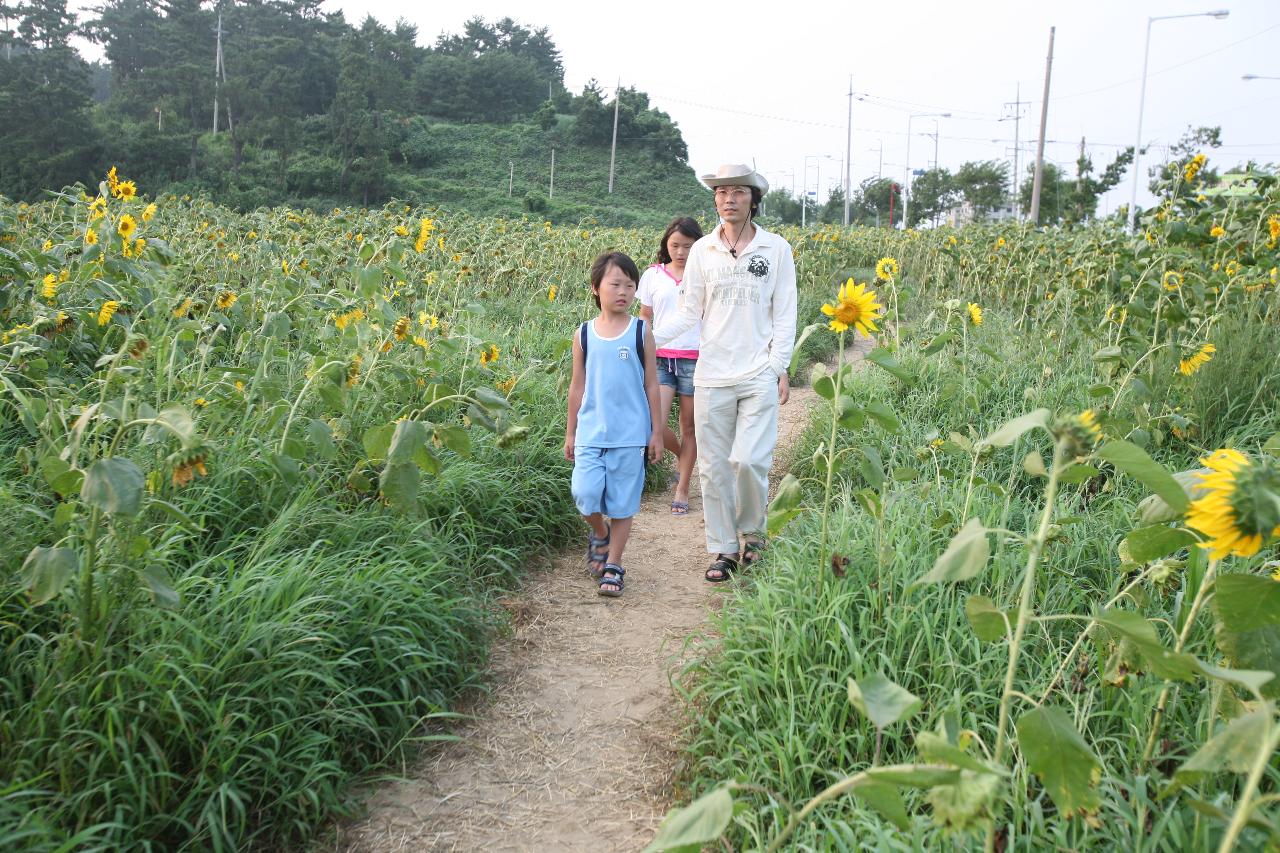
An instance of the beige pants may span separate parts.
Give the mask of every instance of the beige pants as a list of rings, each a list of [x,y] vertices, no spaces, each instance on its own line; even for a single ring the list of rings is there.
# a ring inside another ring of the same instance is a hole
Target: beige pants
[[[708,552],[731,554],[739,551],[738,533],[763,534],[766,528],[768,477],[777,438],[778,380],[772,368],[767,367],[755,376],[737,385],[725,387],[698,387],[694,396],[699,471]]]

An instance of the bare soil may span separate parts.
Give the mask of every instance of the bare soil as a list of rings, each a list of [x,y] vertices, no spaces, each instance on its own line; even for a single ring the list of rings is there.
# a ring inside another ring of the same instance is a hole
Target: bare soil
[[[679,708],[669,679],[706,633],[708,613],[718,606],[727,588],[706,583],[703,573],[711,558],[706,552],[697,476],[687,517],[670,515],[671,489],[645,498],[624,557],[626,588],[621,599],[602,598],[584,568],[585,543],[555,557],[546,570],[533,574],[522,591],[507,602],[515,630],[495,644],[492,657],[492,690],[476,701],[453,741],[427,751],[408,778],[387,784],[370,795],[366,819],[343,828],[336,848],[354,853],[413,851],[637,851],[647,845],[673,802],[673,781],[680,767]],[[779,416],[778,448],[770,481],[775,483],[789,463],[788,452],[805,427],[815,395],[808,387],[795,387]]]

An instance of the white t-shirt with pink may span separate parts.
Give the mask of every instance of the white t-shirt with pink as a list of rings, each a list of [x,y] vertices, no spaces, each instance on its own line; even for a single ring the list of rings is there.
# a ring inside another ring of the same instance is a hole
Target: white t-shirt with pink
[[[679,314],[678,304],[681,283],[667,268],[665,264],[655,264],[647,269],[641,276],[637,293],[640,304],[653,309],[653,329],[655,336],[660,335],[665,326],[675,321]],[[659,358],[698,358],[700,327],[699,323],[655,351]]]

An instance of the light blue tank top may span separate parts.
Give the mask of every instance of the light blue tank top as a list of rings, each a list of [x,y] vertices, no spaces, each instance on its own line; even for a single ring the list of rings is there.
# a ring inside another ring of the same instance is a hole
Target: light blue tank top
[[[632,317],[626,329],[614,339],[603,338],[596,334],[594,320],[586,323],[585,387],[578,416],[575,446],[606,448],[647,445],[651,430],[651,417],[644,387],[644,363],[636,347],[638,318]]]

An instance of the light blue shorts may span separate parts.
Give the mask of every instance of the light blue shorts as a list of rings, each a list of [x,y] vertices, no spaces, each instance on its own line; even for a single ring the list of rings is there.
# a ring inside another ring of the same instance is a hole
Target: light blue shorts
[[[599,512],[610,518],[623,519],[634,515],[639,511],[645,476],[645,447],[629,447],[607,448],[574,446],[575,459],[571,482],[571,491],[579,512],[585,516]]]
[[[693,382],[694,372],[697,360],[692,358],[676,358],[661,356],[657,358],[657,373],[659,385],[675,388],[679,396],[694,396],[694,386]]]

